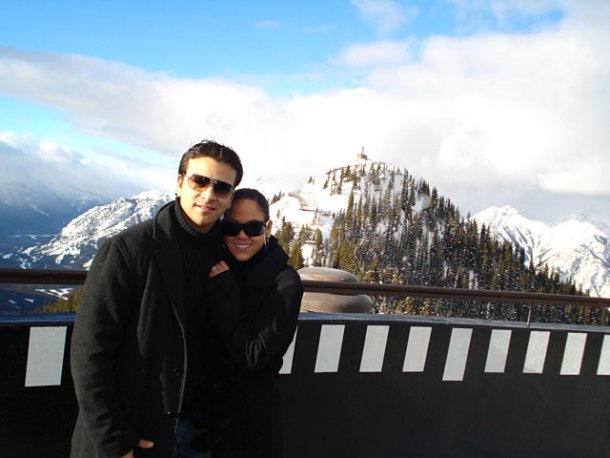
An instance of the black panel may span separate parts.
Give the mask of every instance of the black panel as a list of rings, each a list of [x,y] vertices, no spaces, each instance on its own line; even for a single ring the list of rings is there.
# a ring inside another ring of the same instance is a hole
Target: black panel
[[[543,373],[523,374],[523,367],[532,328],[463,320],[392,319],[369,316],[343,318],[322,316],[302,319],[299,324],[291,374],[279,376],[284,400],[288,458],[397,457],[606,457],[610,448],[610,377],[596,374],[606,328],[545,326],[535,329],[551,332]],[[67,457],[71,433],[77,410],[69,369],[69,344],[71,327],[68,332],[61,386],[25,388],[29,326],[45,323],[0,323],[0,457]],[[322,324],[345,324],[338,373],[314,373]],[[442,382],[451,335],[457,327],[473,329],[463,381]],[[360,373],[359,369],[368,325],[390,325],[382,373]],[[431,326],[432,330],[425,368],[421,373],[402,373],[409,334],[413,326]],[[494,328],[512,329],[505,373],[484,373],[491,333]],[[587,339],[580,375],[559,375],[568,332],[587,332]]]

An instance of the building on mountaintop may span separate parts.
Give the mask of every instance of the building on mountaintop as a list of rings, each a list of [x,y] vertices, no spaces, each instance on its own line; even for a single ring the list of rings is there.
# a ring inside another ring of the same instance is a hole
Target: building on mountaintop
[[[361,152],[356,155],[356,159],[359,160],[368,160],[368,158],[366,154],[364,152],[364,147],[363,145]]]

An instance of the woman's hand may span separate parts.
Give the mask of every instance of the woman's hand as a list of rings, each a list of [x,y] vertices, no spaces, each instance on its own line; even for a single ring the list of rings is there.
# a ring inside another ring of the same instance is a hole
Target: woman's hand
[[[211,268],[209,275],[209,279],[221,273],[229,270],[229,267],[226,262],[221,260]]]

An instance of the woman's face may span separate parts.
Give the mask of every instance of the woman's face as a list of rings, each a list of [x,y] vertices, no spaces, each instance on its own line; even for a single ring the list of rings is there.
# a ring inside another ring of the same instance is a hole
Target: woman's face
[[[259,235],[251,236],[247,235],[243,229],[239,231],[236,235],[224,235],[225,246],[238,261],[246,261],[252,258],[263,246],[266,238],[270,237],[272,224],[269,220],[263,233]],[[256,202],[249,199],[241,199],[238,201],[234,202],[225,218],[227,221],[240,224],[260,222],[262,225],[265,221],[265,215]]]

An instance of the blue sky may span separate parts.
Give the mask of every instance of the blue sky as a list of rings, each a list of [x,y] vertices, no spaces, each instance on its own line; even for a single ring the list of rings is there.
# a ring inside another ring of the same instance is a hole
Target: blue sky
[[[525,15],[516,10],[510,13],[510,22],[496,18],[489,9],[472,7],[470,16],[456,3],[441,1],[410,2],[378,1],[326,1],[314,0],[303,3],[279,1],[252,2],[242,1],[101,1],[85,2],[64,0],[60,2],[3,0],[0,21],[0,35],[3,45],[32,50],[78,54],[126,63],[153,72],[167,72],[179,77],[205,77],[212,75],[240,76],[291,75],[314,73],[327,65],[327,60],[352,44],[373,42],[379,39],[406,39],[423,38],[433,35],[468,35],[479,29],[514,31],[528,31],[546,21],[552,23],[562,16],[561,10],[553,7]],[[325,82],[332,87],[333,79]]]
[[[172,191],[179,154],[201,138],[214,138],[236,148],[244,160],[246,185],[260,177],[301,182],[334,166],[348,164],[363,146],[372,159],[391,162],[428,181],[459,205],[464,214],[493,206],[512,205],[527,217],[552,222],[589,210],[610,225],[610,136],[607,127],[610,111],[610,58],[607,51],[610,5],[605,0],[491,0],[413,1],[373,0],[292,2],[205,1],[0,1],[0,144],[27,157],[80,186],[91,182],[85,171],[104,179],[99,192],[125,194],[155,187]],[[79,176],[72,176],[63,157],[81,161]]]

